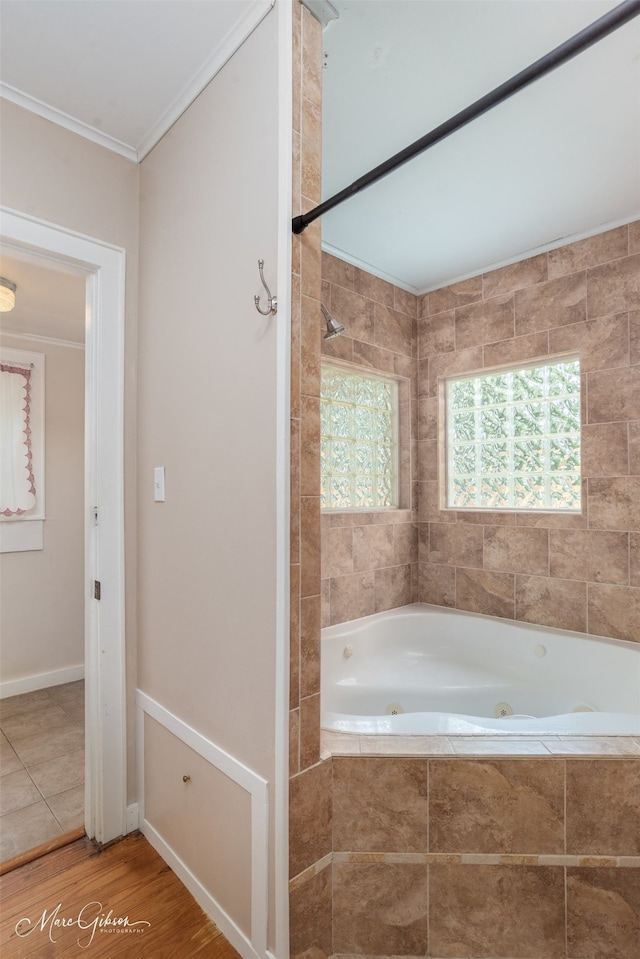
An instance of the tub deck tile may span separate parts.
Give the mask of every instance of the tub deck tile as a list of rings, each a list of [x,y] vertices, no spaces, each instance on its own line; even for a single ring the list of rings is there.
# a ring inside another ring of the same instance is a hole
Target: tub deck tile
[[[333,756],[385,756],[389,757],[416,756],[513,756],[596,757],[619,758],[640,757],[640,741],[633,737],[625,736],[597,737],[585,736],[577,737],[561,736],[532,738],[524,735],[498,736],[425,736],[419,735],[373,736],[322,730],[322,758]]]

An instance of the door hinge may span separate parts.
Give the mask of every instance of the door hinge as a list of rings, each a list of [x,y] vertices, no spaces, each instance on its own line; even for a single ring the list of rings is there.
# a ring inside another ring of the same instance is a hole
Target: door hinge
[[[96,526],[98,525],[98,508],[96,505],[92,510],[93,525]]]
[[[94,580],[94,599],[99,600],[101,599],[101,582],[97,580]]]

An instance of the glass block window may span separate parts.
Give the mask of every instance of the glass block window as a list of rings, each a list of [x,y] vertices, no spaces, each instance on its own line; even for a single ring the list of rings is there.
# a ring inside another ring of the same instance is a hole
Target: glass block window
[[[581,511],[580,432],[580,369],[578,359],[564,359],[556,362],[519,369],[493,372],[486,375],[451,379],[446,382],[447,507],[460,509]]]
[[[390,379],[363,373],[324,362],[321,375],[321,506],[325,509],[358,509],[398,507],[398,455],[397,451],[398,417],[398,383]]]

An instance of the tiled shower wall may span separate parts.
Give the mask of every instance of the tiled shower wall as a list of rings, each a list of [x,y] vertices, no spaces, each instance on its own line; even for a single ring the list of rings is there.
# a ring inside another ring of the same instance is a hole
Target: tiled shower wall
[[[296,956],[312,947],[328,955],[332,952],[331,885],[331,761],[320,762],[320,630],[321,606],[320,545],[320,328],[321,268],[320,225],[318,220],[299,237],[293,237],[292,260],[291,425],[291,467],[290,736],[290,904],[291,956]],[[293,4],[293,216],[312,208],[321,200],[321,84],[322,32],[320,23],[296,0]]]
[[[545,625],[640,642],[640,222],[635,222],[421,296],[418,317],[419,371],[420,547],[420,599],[426,602]],[[579,354],[582,373],[583,413],[582,443],[583,515],[459,512],[441,510],[438,378],[570,352]]]
[[[322,253],[322,299],[329,312],[348,328],[343,335],[329,340],[321,339],[323,358],[334,358],[368,370],[404,378],[408,383],[405,417],[400,416],[401,484],[401,510],[331,513],[322,515],[321,555],[322,559],[322,626],[330,625],[411,603],[418,599],[417,471],[418,455],[417,378],[417,297],[328,254]]]

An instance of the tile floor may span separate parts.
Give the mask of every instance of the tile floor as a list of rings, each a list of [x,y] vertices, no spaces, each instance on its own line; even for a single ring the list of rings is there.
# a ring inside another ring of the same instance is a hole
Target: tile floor
[[[6,861],[83,824],[84,818],[84,680],[2,699],[0,705],[0,861]]]

